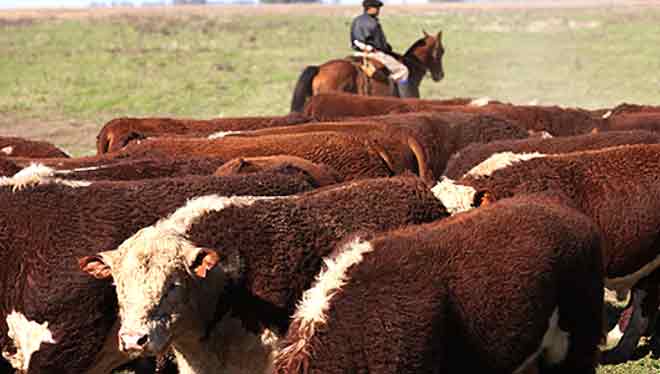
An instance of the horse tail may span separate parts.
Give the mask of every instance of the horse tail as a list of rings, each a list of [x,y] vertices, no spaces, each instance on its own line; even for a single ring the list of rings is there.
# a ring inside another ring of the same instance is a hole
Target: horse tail
[[[308,97],[312,96],[313,92],[312,87],[312,83],[314,78],[319,72],[319,66],[307,66],[303,71],[300,76],[297,82],[294,92],[291,107],[291,112],[302,112],[304,108],[305,103]]]

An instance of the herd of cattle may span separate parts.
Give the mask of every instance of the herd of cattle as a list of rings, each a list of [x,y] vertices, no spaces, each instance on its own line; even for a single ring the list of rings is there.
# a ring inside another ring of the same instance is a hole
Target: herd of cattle
[[[97,137],[97,156],[72,158],[48,143],[0,137],[0,373],[107,374],[117,369],[143,373],[507,373],[595,373],[597,365],[630,360],[642,336],[653,336],[660,295],[660,108],[624,104],[612,109],[589,110],[542,106],[521,106],[482,100],[458,99],[444,101],[328,95],[311,97],[303,112],[282,116],[200,120],[119,118],[106,123]],[[604,316],[609,294],[626,306],[619,320],[610,325]]]

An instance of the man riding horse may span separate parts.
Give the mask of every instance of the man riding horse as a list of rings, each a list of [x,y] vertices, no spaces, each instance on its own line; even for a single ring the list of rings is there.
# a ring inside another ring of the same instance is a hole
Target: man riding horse
[[[291,103],[291,112],[302,112],[309,97],[320,94],[341,92],[361,95],[382,96],[419,97],[419,85],[428,72],[434,81],[440,81],[444,78],[443,62],[444,48],[442,42],[442,32],[432,35],[424,32],[423,37],[414,42],[402,56],[395,54],[386,39],[378,20],[378,15],[382,4],[381,0],[363,0],[364,13],[354,20],[351,29],[351,46],[359,56],[331,60],[319,65],[310,65],[303,70],[296,84]]]
[[[387,41],[379,21],[378,16],[380,12],[380,8],[384,5],[380,0],[364,0],[362,4],[364,9],[364,13],[353,20],[350,33],[351,41],[351,46],[354,50],[358,51],[360,56],[365,53],[368,58],[375,60],[383,64],[390,72],[390,77],[397,85],[400,97],[416,97],[418,95],[412,91],[408,82],[409,70],[405,65],[392,55],[393,51],[391,46]]]

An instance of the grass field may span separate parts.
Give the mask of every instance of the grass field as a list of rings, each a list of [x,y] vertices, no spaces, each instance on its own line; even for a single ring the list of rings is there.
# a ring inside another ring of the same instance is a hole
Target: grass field
[[[301,6],[292,7],[222,7],[102,11],[0,12],[0,135],[19,135],[50,140],[77,155],[92,152],[95,135],[104,122],[118,116],[179,116],[203,118],[242,115],[283,114],[288,109],[292,88],[303,67],[348,54],[348,25],[357,8]],[[423,97],[485,96],[518,103],[532,102],[588,107],[611,106],[621,102],[652,103],[660,102],[660,46],[656,27],[660,22],[660,7],[640,6],[550,8],[480,7],[437,6],[425,7],[385,7],[382,23],[396,49],[403,51],[426,30],[430,32],[444,30],[446,79],[438,84],[426,80],[421,87]]]
[[[358,9],[353,7],[277,6],[269,7],[197,7],[138,10],[0,12],[0,135],[15,135],[52,141],[77,156],[94,152],[95,135],[104,122],[119,116],[168,116],[206,118],[221,116],[284,114],[288,109],[291,92],[299,73],[306,66],[348,54],[348,25]],[[446,50],[445,65],[446,79],[440,83],[423,82],[422,97],[439,98],[484,96],[517,103],[555,104],[590,108],[612,106],[622,102],[660,104],[660,49],[659,36],[660,8],[646,4],[599,7],[572,6],[470,6],[442,5],[411,7],[385,7],[382,21],[391,43],[402,52],[426,30],[433,33],[443,29]],[[628,364],[601,368],[599,374],[648,374],[660,372],[660,362],[640,349],[641,358]]]

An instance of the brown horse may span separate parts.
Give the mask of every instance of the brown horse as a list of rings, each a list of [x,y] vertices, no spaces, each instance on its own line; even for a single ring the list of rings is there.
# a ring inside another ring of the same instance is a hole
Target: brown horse
[[[331,60],[319,66],[309,66],[304,69],[295,87],[291,108],[291,112],[302,112],[305,102],[310,96],[322,93],[339,92],[355,93],[360,95],[375,96],[399,96],[395,85],[391,84],[387,79],[368,78],[355,60],[350,58]],[[416,41],[403,56],[396,56],[409,68],[409,76],[408,80],[416,96],[419,97],[419,86],[427,71],[430,71],[433,80],[437,82],[444,78],[442,59],[444,52],[444,48],[442,44],[442,31],[435,36],[430,35],[424,32],[424,37]],[[372,62],[378,67],[383,66],[376,62]]]

